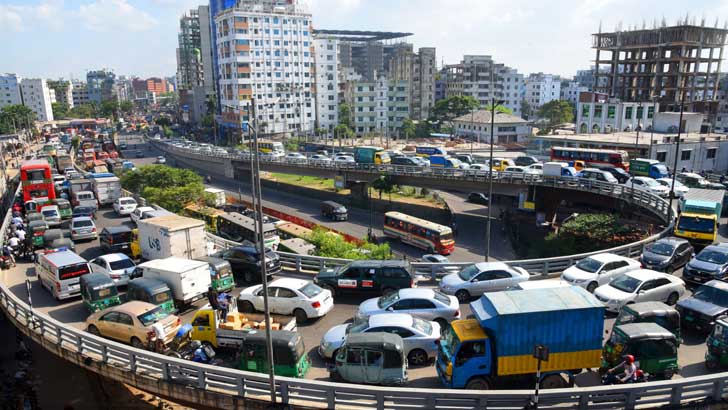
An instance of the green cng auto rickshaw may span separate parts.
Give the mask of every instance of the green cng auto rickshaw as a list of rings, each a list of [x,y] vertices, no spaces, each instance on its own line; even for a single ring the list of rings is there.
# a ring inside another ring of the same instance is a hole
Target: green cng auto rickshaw
[[[114,306],[122,304],[118,294],[116,286],[111,278],[107,274],[101,273],[90,273],[80,277],[80,286],[82,299],[85,307],[92,313]]]
[[[167,284],[159,280],[150,278],[137,277],[128,282],[126,297],[128,301],[136,300],[151,303],[160,307],[171,314],[175,314],[177,310],[174,305],[171,291]]]
[[[395,334],[374,332],[376,333],[363,333],[349,334],[335,357],[335,364],[329,368],[332,379],[362,384],[391,385],[403,385],[407,380],[406,361],[404,351],[404,344],[401,337]]]
[[[661,302],[642,302],[624,306],[620,311],[619,315],[614,323],[613,327],[630,323],[641,323],[648,322],[655,323],[674,334],[678,343],[681,344],[680,319],[680,314],[676,309]]]
[[[720,366],[723,367],[728,366],[728,317],[722,317],[724,318],[717,319],[712,331],[706,341],[707,347],[707,351],[705,355],[705,365],[707,369],[714,370]]]
[[[211,287],[218,292],[226,292],[230,291],[234,288],[235,283],[230,262],[220,258],[208,256],[196,258],[194,259],[200,261],[207,262],[209,265],[211,277]]]
[[[35,248],[42,248],[44,245],[44,234],[48,229],[48,225],[45,221],[41,220],[37,220],[28,223],[28,230],[27,234],[32,235],[32,243]]]
[[[57,198],[52,201],[54,205],[58,206],[59,212],[61,219],[72,219],[72,208],[71,204],[68,200],[61,198]]]
[[[305,377],[311,363],[306,353],[302,337],[298,333],[286,331],[272,331],[271,335],[273,347],[274,364],[274,371],[275,375],[301,378]],[[268,372],[269,363],[266,357],[265,331],[255,331],[244,335],[244,339],[240,348],[238,368],[242,370],[264,373]]]
[[[604,371],[617,365],[622,362],[625,355],[633,355],[639,368],[651,375],[661,376],[669,380],[679,370],[678,363],[678,342],[676,337],[673,333],[654,323],[632,323],[614,327],[610,338],[604,346],[602,356],[602,366],[600,370]]]

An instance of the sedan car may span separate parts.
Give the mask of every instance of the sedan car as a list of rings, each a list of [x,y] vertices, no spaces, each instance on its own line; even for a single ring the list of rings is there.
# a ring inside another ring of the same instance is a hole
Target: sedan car
[[[300,153],[296,152],[290,152],[292,153],[287,153],[284,157],[286,161],[297,163],[306,162],[307,160],[306,156]]]
[[[166,158],[163,156],[157,156],[156,161],[157,164],[166,164]]]
[[[560,279],[572,285],[583,287],[592,294],[597,287],[608,283],[626,272],[641,268],[640,263],[632,259],[609,253],[602,253],[585,258],[565,270]]]
[[[351,324],[336,325],[326,332],[321,341],[318,352],[323,358],[328,359],[335,357],[338,350],[344,342],[348,334],[383,332],[397,334],[402,338],[409,365],[420,366],[426,364],[430,358],[434,358],[437,352],[440,335],[440,327],[438,323],[416,318],[411,315],[402,313],[390,313],[373,315],[366,318],[355,319]]]
[[[665,302],[669,305],[675,305],[686,290],[685,282],[680,278],[660,272],[643,269],[628,272],[605,285],[599,287],[593,292],[597,299],[604,303],[607,311],[616,313],[625,305],[632,303],[655,301]]]
[[[676,270],[688,263],[694,254],[694,250],[690,243],[686,239],[674,237],[668,237],[659,240],[650,245],[646,246],[640,258],[643,267],[647,269],[651,269],[664,272],[671,274]]]
[[[693,283],[702,284],[714,279],[721,280],[725,280],[728,273],[728,243],[707,246],[689,261],[683,270],[682,276],[685,281]]]
[[[62,220],[59,209],[58,205],[48,205],[43,207],[41,211],[42,216],[44,221],[51,227],[55,227],[60,225]]]
[[[649,192],[662,197],[667,197],[670,191],[668,187],[662,185],[652,178],[648,177],[640,176],[631,178],[623,183],[623,185],[631,187],[634,182],[634,188]]]
[[[354,164],[355,160],[353,156],[347,155],[340,155],[335,157],[333,161],[336,163],[343,164]]]
[[[676,197],[681,198],[691,189],[686,186],[676,179],[675,178],[674,191]],[[658,183],[670,189],[672,188],[672,178],[666,178],[662,178],[656,179]]]
[[[439,288],[443,293],[456,296],[460,303],[468,303],[472,297],[478,297],[487,292],[506,290],[514,287],[517,283],[528,280],[530,275],[525,269],[518,267],[513,267],[501,262],[481,262],[469,266],[456,273],[450,274],[443,277],[439,284]]]
[[[98,235],[96,227],[94,221],[89,217],[75,217],[71,219],[70,229],[71,231],[71,238],[73,241],[84,240],[91,240],[96,239]]]
[[[383,313],[406,313],[422,319],[434,321],[440,324],[441,329],[445,329],[449,322],[460,318],[460,304],[456,297],[446,295],[435,289],[421,288],[404,288],[383,297],[368,299],[360,304],[356,316],[360,318]]]
[[[331,162],[331,158],[328,157],[328,156],[321,154],[314,154],[316,155],[312,155],[309,159],[309,161],[316,162],[324,162],[326,163]]]
[[[85,216],[94,219],[96,218],[96,213],[97,209],[94,207],[82,206],[78,206],[73,208],[72,217],[73,218]]]
[[[137,203],[135,199],[131,197],[121,197],[116,200],[113,204],[114,211],[119,215],[130,215],[137,207]]]
[[[151,326],[158,322],[162,324],[164,331],[164,340],[165,344],[172,341],[180,327],[181,322],[178,316],[169,313],[160,306],[140,301],[131,301],[91,314],[86,321],[86,329],[91,334],[131,344],[134,348],[145,349],[149,347],[147,335],[154,332]]]
[[[334,305],[333,297],[330,291],[323,289],[311,281],[292,278],[281,278],[268,283],[268,299],[270,313],[295,316],[298,323],[304,323],[310,318],[318,318],[324,316],[333,309]],[[242,290],[238,298],[238,306],[242,312],[264,311],[262,285],[255,285]]]
[[[90,261],[89,264],[93,273],[103,273],[109,276],[117,286],[122,286],[127,285],[131,275],[134,271],[136,267],[135,263],[126,255],[122,253],[114,253],[100,256]]]
[[[477,192],[473,192],[468,195],[467,200],[469,202],[477,204],[486,205],[488,204],[488,199],[486,195],[482,193]]]

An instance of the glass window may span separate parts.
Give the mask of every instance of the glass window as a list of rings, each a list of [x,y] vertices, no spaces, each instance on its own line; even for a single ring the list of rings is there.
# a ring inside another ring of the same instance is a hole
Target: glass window
[[[633,118],[632,117],[633,111],[633,107],[625,107],[625,114],[624,118],[629,119]]]
[[[648,107],[647,116],[648,119],[652,119],[654,116],[654,107]]]
[[[346,361],[347,363],[352,364],[359,364],[361,363],[362,353],[361,349],[355,348],[349,348],[347,352]]]
[[[681,152],[681,160],[683,161],[690,160],[691,156],[691,150],[684,150],[682,151]]]
[[[615,106],[608,106],[608,110],[607,117],[610,119],[614,119],[615,117]]]
[[[637,110],[637,118],[641,118],[643,117],[644,109],[643,107],[639,107],[638,105]]]
[[[277,297],[282,298],[294,298],[297,296],[296,293],[289,289],[281,288],[279,288],[278,291]]]

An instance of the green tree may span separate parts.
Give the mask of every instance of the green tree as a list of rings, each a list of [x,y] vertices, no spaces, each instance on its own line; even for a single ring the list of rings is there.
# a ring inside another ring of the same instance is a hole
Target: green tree
[[[154,120],[155,123],[163,127],[168,127],[172,125],[172,121],[169,118],[165,117],[159,117]]]
[[[54,102],[56,103],[52,103],[52,107],[53,115],[54,119],[64,119],[68,118],[69,111],[68,104],[67,104],[63,102]]]
[[[401,135],[406,141],[415,136],[416,128],[414,121],[409,118],[405,118],[402,123],[400,129]]]
[[[382,194],[386,193],[390,194],[394,190],[395,186],[391,179],[390,175],[382,175],[370,183],[372,188],[378,191],[379,195],[379,199],[382,199]]]
[[[377,245],[366,242],[359,246],[345,241],[341,235],[329,231],[321,227],[316,227],[306,239],[316,247],[316,255],[324,257],[335,258],[358,259],[375,259],[382,260],[391,258],[391,250],[387,243]]]
[[[130,101],[121,101],[119,104],[119,109],[122,113],[127,114],[133,113],[132,112],[134,107],[134,103]]]
[[[550,128],[563,123],[569,123],[573,121],[574,117],[574,108],[570,102],[561,100],[552,100],[539,108],[537,114],[539,118],[546,119]]]
[[[98,117],[98,105],[94,102],[95,103],[82,104],[74,106],[69,113],[70,118],[94,118]]]
[[[125,172],[120,179],[124,188],[141,195],[150,202],[158,205],[172,212],[178,212],[189,203],[203,203],[209,199],[205,192],[202,177],[193,171],[186,169],[173,168],[165,165],[148,165],[140,167],[136,172]]]
[[[80,144],[80,138],[78,135],[74,135],[72,139],[71,140],[71,144],[73,148],[73,149],[75,152],[78,148]]]
[[[0,127],[2,127],[4,133],[9,133],[24,127],[31,128],[35,119],[35,114],[33,110],[21,104],[7,105],[0,110]]]
[[[433,122],[438,122],[441,124],[452,121],[453,119],[466,114],[478,108],[480,103],[474,97],[468,96],[453,96],[436,102],[432,110],[431,115]]]
[[[103,100],[101,104],[99,110],[102,117],[109,118],[113,121],[117,118],[119,110],[119,102],[115,99]]]
[[[353,131],[347,125],[343,124],[339,124],[335,129],[334,132],[334,136],[339,139],[350,138],[354,135]]]
[[[495,109],[496,113],[502,113],[512,115],[513,111],[509,108],[502,105],[496,105]],[[492,104],[487,104],[483,109],[487,111],[491,111]]]
[[[338,106],[339,122],[340,125],[345,125],[351,129],[351,108],[347,103],[343,103]]]
[[[415,136],[418,138],[429,138],[434,129],[433,128],[432,123],[426,120],[422,120],[417,123],[415,131]]]

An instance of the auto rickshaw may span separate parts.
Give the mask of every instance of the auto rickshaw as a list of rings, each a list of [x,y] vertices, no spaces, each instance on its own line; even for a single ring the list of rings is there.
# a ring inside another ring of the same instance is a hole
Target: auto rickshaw
[[[670,380],[679,369],[678,364],[678,342],[676,337],[673,333],[654,323],[644,322],[646,323],[633,323],[615,326],[609,339],[603,348],[602,357],[602,366],[600,371],[605,371],[621,363],[625,354],[634,356],[638,367],[651,375],[660,376]]]
[[[58,205],[59,213],[62,219],[72,219],[72,207],[70,203],[67,199],[57,198],[52,201],[54,205]]]
[[[25,214],[25,216],[28,223],[32,222],[33,221],[38,221],[38,220],[42,221],[44,220],[42,214],[38,212],[30,212]]]
[[[680,318],[680,314],[676,309],[661,302],[642,302],[624,306],[620,311],[619,315],[615,321],[613,327],[630,323],[643,323],[648,322],[655,323],[674,334],[679,345],[681,343]]]
[[[34,200],[29,200],[24,203],[24,207],[25,211],[26,214],[30,212],[39,212],[40,210],[39,203]]]
[[[713,370],[719,367],[723,367],[728,366],[728,317],[722,317],[724,318],[717,319],[712,331],[708,337],[706,342],[707,346],[707,351],[705,355],[705,365],[708,370]]]
[[[328,367],[332,379],[361,384],[392,385],[403,385],[408,379],[404,349],[404,344],[400,336],[395,334],[376,333],[363,333],[349,334],[346,340],[336,355],[334,365]]]
[[[121,304],[115,283],[107,274],[101,273],[89,273],[80,277],[80,288],[84,306],[92,313],[117,305]]]
[[[209,265],[211,277],[211,287],[218,292],[226,292],[230,291],[235,287],[235,283],[230,262],[220,258],[209,256],[194,258],[200,261],[207,262]]]
[[[32,243],[35,248],[42,248],[44,245],[44,236],[45,232],[49,229],[48,225],[45,221],[41,220],[35,220],[28,223],[28,234],[32,234]]]
[[[148,278],[138,277],[129,281],[127,285],[127,291],[126,295],[127,301],[137,300],[154,304],[159,306],[166,311],[174,315],[177,311],[174,305],[171,291],[167,284],[159,280]]]
[[[274,366],[274,374],[279,376],[304,378],[311,364],[305,349],[302,337],[299,333],[287,331],[271,331],[271,337],[273,346]],[[267,361],[265,332],[252,332],[245,334],[240,349],[239,354],[238,369],[262,373],[268,373],[269,360]]]

